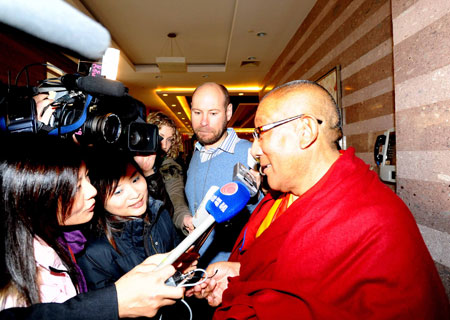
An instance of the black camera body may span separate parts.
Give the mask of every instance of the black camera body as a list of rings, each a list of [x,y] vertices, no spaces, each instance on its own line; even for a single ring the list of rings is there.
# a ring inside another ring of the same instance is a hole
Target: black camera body
[[[38,133],[38,128],[36,120],[36,105],[32,97],[35,93],[35,90],[25,87],[15,87],[5,86],[0,83],[0,105],[1,109],[0,124],[0,130],[17,133]]]
[[[0,130],[9,134],[15,134],[24,132],[59,136],[63,138],[74,137],[79,143],[89,145],[107,145],[134,152],[145,153],[157,152],[160,142],[157,126],[144,122],[145,105],[127,94],[124,86],[119,82],[90,76],[82,77],[78,75],[66,75],[61,77],[59,83],[54,81],[47,85],[45,84],[37,88],[1,86],[0,95]],[[38,122],[35,100],[31,97],[38,93],[48,93],[52,91],[58,91],[56,98],[51,106],[54,110],[48,125]]]

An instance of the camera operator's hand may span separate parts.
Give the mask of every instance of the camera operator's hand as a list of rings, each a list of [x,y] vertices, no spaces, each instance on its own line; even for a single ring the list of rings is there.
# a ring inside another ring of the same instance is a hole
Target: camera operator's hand
[[[50,96],[47,94],[39,94],[33,97],[33,98],[36,103],[37,120],[47,125],[49,124],[49,121],[51,116],[54,111],[54,109],[48,106],[55,101],[55,100],[47,98]]]
[[[128,317],[137,317],[141,316],[152,317],[158,312],[159,308],[168,305],[174,304],[176,300],[182,298],[184,293],[184,289],[179,287],[168,286],[164,283],[168,278],[174,274],[175,270],[174,266],[167,266],[158,270],[155,270],[157,264],[161,262],[165,255],[156,255],[150,257],[123,276],[115,283],[117,292],[119,315],[121,318]]]

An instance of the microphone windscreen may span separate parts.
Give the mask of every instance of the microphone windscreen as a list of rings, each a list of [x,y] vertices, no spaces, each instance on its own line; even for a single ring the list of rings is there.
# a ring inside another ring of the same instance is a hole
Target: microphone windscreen
[[[43,40],[69,49],[79,53],[84,57],[95,60],[101,58],[110,44],[110,34],[104,27],[66,2],[61,0],[0,0],[0,21]]]
[[[85,76],[87,77],[81,77],[77,79],[77,87],[82,90],[94,94],[100,94],[112,96],[116,97],[120,97],[124,96],[126,91],[125,86],[121,82],[103,78],[99,77]]]
[[[226,184],[219,189],[214,194],[206,204],[206,209],[214,218],[217,223],[221,223],[228,220],[232,218],[244,208],[250,198],[250,193],[246,186],[240,182],[234,181]]]

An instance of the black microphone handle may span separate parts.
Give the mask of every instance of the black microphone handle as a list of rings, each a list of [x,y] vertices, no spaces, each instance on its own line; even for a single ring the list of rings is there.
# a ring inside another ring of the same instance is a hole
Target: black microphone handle
[[[77,87],[81,90],[93,94],[100,94],[117,97],[123,97],[126,92],[126,88],[121,82],[107,79],[99,77],[85,76],[87,77],[81,77],[76,80]]]

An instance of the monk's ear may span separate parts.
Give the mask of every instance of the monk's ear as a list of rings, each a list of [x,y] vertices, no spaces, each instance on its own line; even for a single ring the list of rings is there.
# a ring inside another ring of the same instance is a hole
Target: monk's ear
[[[319,129],[317,120],[311,116],[305,115],[300,119],[298,128],[299,132],[299,137],[300,137],[299,141],[301,149],[305,149],[309,147],[317,140],[319,132]]]

